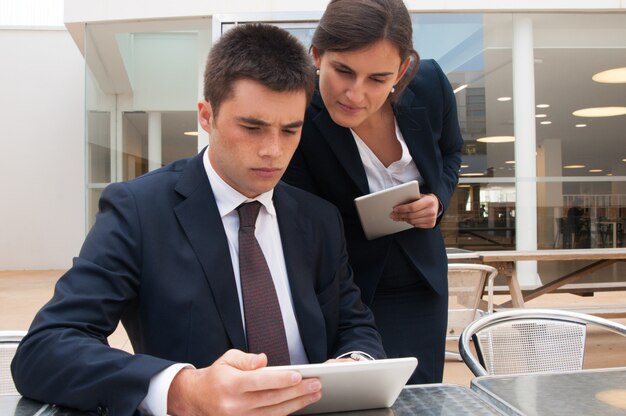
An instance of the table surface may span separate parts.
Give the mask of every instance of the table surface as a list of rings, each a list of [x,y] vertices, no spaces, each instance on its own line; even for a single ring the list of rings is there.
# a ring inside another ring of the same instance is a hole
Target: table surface
[[[411,416],[415,415],[426,416],[481,416],[502,415],[495,408],[485,402],[475,393],[468,388],[459,385],[445,384],[433,384],[431,385],[418,385],[405,387],[396,401],[392,408],[376,409],[361,411],[330,413],[325,415],[350,416],[360,415],[365,416]],[[84,415],[84,413],[75,411],[61,409],[24,398],[18,395],[11,396],[0,396],[0,415],[7,416],[55,416],[73,416]]]
[[[560,260],[626,260],[626,248],[603,248],[599,249],[561,249],[539,250],[527,250],[529,251],[520,250],[483,251],[475,253],[485,262],[535,260],[539,261]]]
[[[491,403],[507,415],[545,416],[558,415],[597,416],[626,415],[626,367],[564,372],[530,374],[506,376],[486,376],[473,379],[470,388],[485,400]]]

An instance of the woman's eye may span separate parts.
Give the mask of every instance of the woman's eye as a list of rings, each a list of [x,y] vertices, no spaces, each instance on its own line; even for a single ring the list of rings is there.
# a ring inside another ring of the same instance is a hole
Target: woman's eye
[[[373,81],[377,83],[381,83],[381,84],[385,82],[386,81],[385,79],[375,78],[369,78]]]

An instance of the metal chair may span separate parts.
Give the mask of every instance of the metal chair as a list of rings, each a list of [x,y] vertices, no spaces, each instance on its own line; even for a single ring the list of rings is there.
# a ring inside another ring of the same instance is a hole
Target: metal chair
[[[464,362],[476,376],[575,370],[582,369],[583,365],[587,325],[594,325],[622,335],[626,336],[626,326],[607,319],[585,314],[560,310],[542,309],[513,309],[481,317],[466,327],[459,339],[459,351]],[[470,339],[474,344],[476,355],[470,350]]]
[[[493,309],[493,282],[498,273],[494,267],[482,264],[450,263],[448,267],[448,276],[449,296],[448,315],[447,340],[457,340],[465,327],[486,312],[480,307],[485,287],[488,287],[487,313],[491,313]],[[457,351],[446,351],[446,358],[461,361],[461,357]]]
[[[26,331],[0,331],[0,395],[5,395],[18,394],[14,384],[10,369],[10,365],[15,353],[20,340],[26,335]]]

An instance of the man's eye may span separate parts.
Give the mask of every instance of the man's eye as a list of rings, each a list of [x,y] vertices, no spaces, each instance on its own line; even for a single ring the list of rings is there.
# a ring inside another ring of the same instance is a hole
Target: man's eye
[[[375,78],[369,78],[373,81],[377,83],[381,83],[381,84],[385,82],[386,81],[385,79]]]
[[[256,126],[254,126],[242,125],[243,128],[248,131],[256,131],[260,130],[260,128]]]
[[[283,132],[288,135],[293,135],[297,134],[297,130],[291,129],[284,129]]]

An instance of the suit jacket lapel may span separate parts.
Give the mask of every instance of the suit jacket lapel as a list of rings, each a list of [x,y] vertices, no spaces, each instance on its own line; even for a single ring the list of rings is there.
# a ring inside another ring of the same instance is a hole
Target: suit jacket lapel
[[[308,219],[298,213],[298,203],[286,192],[283,185],[279,183],[274,192],[274,204],[276,209],[283,250],[296,317],[302,341],[310,362],[320,362],[326,360],[327,356],[326,347],[327,343],[322,334],[326,334],[324,319],[316,296],[314,271],[310,254],[314,252],[312,245],[312,225]]]
[[[318,128],[336,156],[340,161],[346,172],[362,193],[369,194],[369,188],[366,174],[355,142],[349,130],[336,124],[330,116],[327,110],[324,108],[314,117],[313,121]],[[313,100],[321,102],[321,97],[317,93]]]
[[[410,105],[414,98],[414,93],[409,89],[405,89],[401,101],[394,108],[397,122],[406,144],[413,159],[420,173],[424,180],[425,184],[434,184],[439,183],[438,154],[439,149],[435,147],[436,143],[432,136],[430,123],[428,117],[427,111],[425,107],[414,107]],[[430,192],[431,190],[426,187],[421,192]]]
[[[221,218],[203,164],[202,158],[205,152],[201,153],[189,161],[186,169],[176,187],[176,191],[187,198],[174,209],[180,223],[189,240],[204,271],[205,276],[211,288],[215,304],[234,348],[246,350],[246,345],[236,285],[226,236]]]

